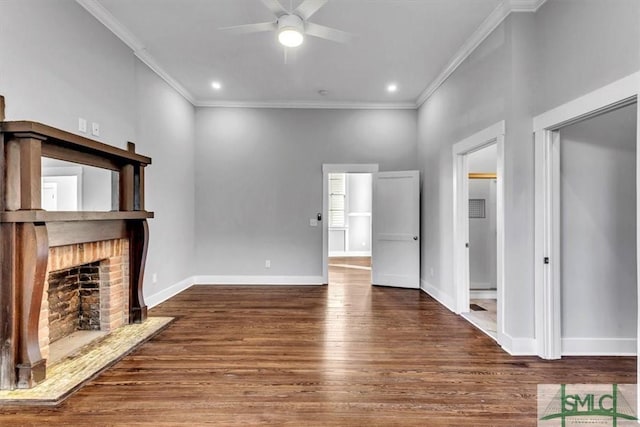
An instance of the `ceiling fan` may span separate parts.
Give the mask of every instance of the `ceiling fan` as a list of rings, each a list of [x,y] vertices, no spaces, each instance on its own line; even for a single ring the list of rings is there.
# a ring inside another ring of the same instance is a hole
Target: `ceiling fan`
[[[288,10],[284,8],[278,0],[261,0],[264,4],[276,17],[275,21],[218,28],[221,30],[234,34],[243,34],[261,32],[276,31],[278,35],[278,39],[281,44],[287,47],[298,47],[304,40],[304,36],[307,35],[342,43],[346,43],[351,40],[352,35],[346,32],[325,26],[309,22],[309,20],[316,12],[328,2],[328,0],[305,0],[294,10]]]

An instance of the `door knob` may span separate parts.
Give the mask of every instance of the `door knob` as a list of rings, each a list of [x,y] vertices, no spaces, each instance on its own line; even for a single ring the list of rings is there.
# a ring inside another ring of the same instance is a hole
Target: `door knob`
[[[418,239],[418,236],[414,236],[413,239],[415,241],[419,240]]]

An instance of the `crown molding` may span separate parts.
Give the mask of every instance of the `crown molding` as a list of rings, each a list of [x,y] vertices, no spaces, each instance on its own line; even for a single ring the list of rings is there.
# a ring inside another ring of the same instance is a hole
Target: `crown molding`
[[[145,49],[143,49],[134,52],[135,55],[169,85],[193,105],[196,105],[195,98],[179,83],[172,77],[160,66],[152,55]]]
[[[513,12],[536,12],[547,0],[503,0],[465,42],[437,77],[420,95],[415,102],[397,103],[337,102],[294,101],[218,101],[196,100],[192,94],[166,71],[162,67],[137,37],[96,0],[75,0],[87,11],[128,46],[133,51],[135,56],[145,64],[169,85],[193,105],[197,107],[261,108],[291,108],[314,109],[417,109],[434,93],[490,34]]]
[[[512,12],[536,12],[547,0],[503,0],[492,12],[465,42],[441,72],[421,94],[417,99],[416,106],[418,109],[453,73],[472,53]]]
[[[75,0],[80,5],[129,47],[133,50],[134,55],[150,68],[170,86],[192,104],[195,104],[195,100],[191,93],[187,90],[164,70],[155,59],[147,50],[143,43],[127,28],[121,23],[106,9],[96,0]]]
[[[502,1],[465,42],[449,62],[443,70],[420,95],[417,99],[416,104],[419,108],[434,93],[490,34],[502,23],[511,12],[511,8],[510,3]]]
[[[511,12],[536,12],[547,0],[509,0]]]
[[[223,100],[217,101],[206,101],[197,101],[193,106],[200,107],[242,108],[270,108],[293,109],[355,109],[374,110],[395,109],[399,110],[406,109],[414,110],[417,108],[415,102],[397,103],[344,102],[328,102],[306,101],[230,101]]]

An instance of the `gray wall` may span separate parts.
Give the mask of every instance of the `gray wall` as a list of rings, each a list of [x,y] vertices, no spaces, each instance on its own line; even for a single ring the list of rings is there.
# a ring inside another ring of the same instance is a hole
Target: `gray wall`
[[[548,0],[535,15],[536,27],[536,62],[545,65],[537,67],[535,79],[536,85],[535,114],[539,114],[632,73],[640,69],[640,2],[636,0]]]
[[[505,326],[507,334],[515,338],[534,338],[533,233],[533,211],[534,207],[532,118],[539,113],[568,101],[640,69],[640,2],[633,0],[588,1],[578,0],[549,0],[534,14],[512,14],[480,45],[419,110],[419,167],[422,171],[423,184],[422,211],[422,279],[451,301],[454,297],[452,267],[452,145],[500,120],[506,120],[505,157]]]
[[[5,96],[7,107],[6,113],[9,120],[26,119],[43,122],[77,134],[78,117],[100,123],[101,135],[99,139],[122,148],[126,147],[126,141],[134,138],[135,116],[135,99],[131,96],[135,87],[134,75],[135,59],[129,48],[74,1],[22,0],[3,0],[0,4],[0,93]]]
[[[76,133],[79,117],[100,123],[101,133],[99,140],[124,149],[128,140],[136,142],[138,151],[153,158],[154,164],[147,169],[147,209],[156,211],[157,218],[150,220],[151,236],[145,280],[145,296],[155,294],[192,274],[193,240],[193,145],[194,118],[193,107],[178,95],[136,58],[129,48],[74,1],[26,0],[2,0],[0,4],[0,94],[5,95],[7,120],[33,120]],[[151,283],[153,271],[158,273],[158,284]]]
[[[112,171],[94,167],[84,166],[82,176],[82,205],[81,210],[90,211],[112,211]]]
[[[145,293],[151,295],[160,292],[168,287],[193,275],[194,262],[195,206],[194,193],[195,119],[195,110],[193,106],[142,63],[136,60],[136,150],[152,157],[153,163],[146,168],[146,209],[155,212],[155,218],[149,221],[150,241],[145,280]],[[152,275],[157,273],[157,283],[152,283]]]
[[[416,112],[412,110],[338,110],[199,108],[196,112],[196,272],[205,275],[273,275],[322,276],[322,227],[309,227],[309,220],[322,210],[322,163],[380,163],[380,170],[402,170],[415,168],[416,146]],[[271,260],[271,269],[265,269],[265,259]]]
[[[500,25],[427,101],[419,110],[418,126],[419,130],[418,155],[422,179],[421,248],[422,252],[421,269],[423,284],[432,286],[443,296],[453,302],[455,295],[453,284],[453,186],[452,145],[461,140],[501,120],[505,120],[510,102],[511,46],[511,17],[506,22]],[[532,311],[525,307],[522,314],[531,316],[530,320],[520,322],[522,327],[518,334],[526,335],[533,334],[533,322]],[[524,277],[524,283],[514,281],[515,285],[533,294],[532,278]],[[518,247],[527,247],[527,241],[533,237],[522,234]],[[525,255],[532,255],[525,250]]]
[[[563,128],[560,132],[561,172],[561,246],[562,338],[636,338],[637,297],[636,276],[636,138],[637,104]]]

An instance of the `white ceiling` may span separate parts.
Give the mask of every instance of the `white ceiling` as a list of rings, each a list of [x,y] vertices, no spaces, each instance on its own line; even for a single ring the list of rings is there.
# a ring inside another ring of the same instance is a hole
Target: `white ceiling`
[[[217,29],[226,26],[272,21],[274,17],[260,0],[76,0],[128,44],[140,58],[196,105],[313,106],[355,106],[415,108],[455,67],[511,10],[536,10],[541,0],[331,0],[311,18],[312,22],[351,32],[356,36],[351,43],[342,44],[306,36],[303,46],[289,50],[288,61],[284,61],[284,48],[277,43],[275,33],[231,35]],[[284,7],[296,7],[302,0],[281,0]],[[388,93],[385,88],[390,81],[398,84],[397,93]],[[222,90],[214,91],[210,83],[215,80],[222,83]],[[329,91],[325,97],[318,94],[319,89]]]

